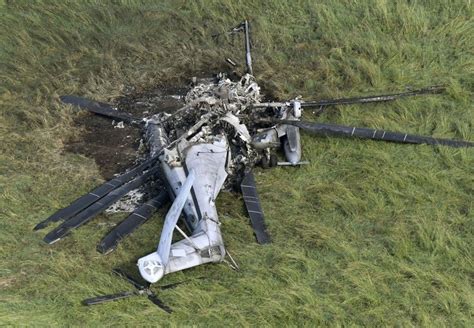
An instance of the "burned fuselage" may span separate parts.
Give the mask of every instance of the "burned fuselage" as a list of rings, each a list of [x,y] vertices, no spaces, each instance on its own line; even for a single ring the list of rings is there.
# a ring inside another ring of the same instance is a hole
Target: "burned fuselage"
[[[166,218],[157,251],[137,260],[141,275],[149,282],[156,282],[165,274],[181,270],[205,263],[222,261],[226,253],[219,223],[215,200],[227,181],[227,187],[242,179],[245,172],[260,162],[267,162],[275,157],[274,150],[283,145],[288,162],[297,164],[301,157],[301,148],[298,128],[290,125],[274,126],[260,130],[257,124],[249,124],[251,129],[239,118],[246,117],[258,118],[256,113],[250,115],[249,111],[256,111],[252,106],[261,100],[260,89],[251,75],[245,75],[239,82],[232,82],[223,75],[219,75],[215,80],[208,80],[195,86],[186,96],[186,105],[172,114],[161,113],[145,121],[146,137],[151,156],[159,155],[159,165],[170,197],[174,202]],[[275,109],[275,118],[292,119],[299,117],[297,102],[292,102],[293,106],[282,106]],[[176,226],[181,210],[189,235]],[[175,229],[181,233],[183,239],[171,245],[171,237]],[[226,180],[229,174],[234,178]]]

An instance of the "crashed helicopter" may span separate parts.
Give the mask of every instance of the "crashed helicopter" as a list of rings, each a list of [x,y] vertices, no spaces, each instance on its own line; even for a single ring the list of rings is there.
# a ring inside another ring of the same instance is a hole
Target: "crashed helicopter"
[[[302,113],[305,108],[319,108],[320,111],[328,106],[392,101],[403,97],[441,93],[445,88],[438,86],[392,94],[330,100],[308,101],[297,99],[280,102],[262,102],[263,96],[253,74],[250,48],[249,23],[245,21],[228,33],[244,32],[247,73],[234,82],[222,73],[211,79],[194,79],[192,87],[185,97],[185,105],[172,113],[162,112],[146,118],[137,118],[110,105],[74,96],[61,96],[61,101],[87,111],[135,126],[142,129],[148,152],[137,165],[79,198],[67,207],[58,211],[35,227],[35,231],[46,227],[50,222],[63,222],[46,235],[44,241],[49,244],[55,243],[77,228],[86,223],[134,190],[148,186],[146,200],[101,240],[97,248],[99,252],[106,254],[114,250],[119,242],[147,220],[160,208],[171,202],[156,250],[138,260],[137,264],[141,276],[149,283],[156,283],[165,275],[207,263],[222,263],[227,253],[221,231],[215,201],[222,189],[240,189],[258,243],[265,244],[272,241],[267,230],[252,170],[255,166],[272,167],[279,165],[297,166],[303,164],[300,130],[322,136],[336,136],[413,144],[423,144],[459,147],[473,147],[474,142],[443,139],[373,129],[303,121]],[[171,312],[149,289],[125,275],[126,279],[132,282],[139,291],[99,297],[85,301],[89,305],[140,294],[147,294],[150,299],[165,310]],[[172,243],[174,231],[182,235],[182,240]],[[180,228],[177,221],[182,218],[187,231]],[[281,149],[285,159],[279,162],[278,153]]]

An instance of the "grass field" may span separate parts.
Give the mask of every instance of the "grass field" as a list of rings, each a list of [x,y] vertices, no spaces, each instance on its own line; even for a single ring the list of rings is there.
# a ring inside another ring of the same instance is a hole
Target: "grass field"
[[[273,243],[264,247],[256,245],[240,197],[224,191],[217,200],[226,245],[241,266],[241,272],[231,271],[225,264],[203,266],[166,277],[163,284],[203,276],[210,277],[159,295],[175,312],[169,316],[142,297],[90,308],[80,305],[82,298],[129,289],[129,285],[109,273],[118,265],[133,270],[137,258],[151,252],[158,240],[161,222],[159,215],[126,240],[115,252],[105,257],[96,252],[95,245],[120,216],[101,216],[51,247],[41,242],[45,232],[32,232],[33,225],[103,181],[93,159],[63,151],[64,141],[82,132],[71,123],[75,113],[60,105],[57,96],[68,93],[112,102],[130,86],[142,88],[181,83],[191,77],[222,71],[227,55],[243,63],[241,42],[214,41],[211,35],[228,29],[247,17],[253,25],[255,77],[274,98],[285,99],[301,95],[307,100],[352,96],[437,84],[447,85],[447,94],[398,101],[390,104],[331,108],[318,120],[473,141],[474,41],[473,7],[470,1],[282,1],[128,1],[106,2],[0,1],[0,326],[177,326],[186,325],[209,326],[348,326],[472,326],[474,321],[474,244],[474,150],[426,146],[416,146],[303,136],[304,158],[312,163],[298,169],[282,168],[257,172],[258,185]]]

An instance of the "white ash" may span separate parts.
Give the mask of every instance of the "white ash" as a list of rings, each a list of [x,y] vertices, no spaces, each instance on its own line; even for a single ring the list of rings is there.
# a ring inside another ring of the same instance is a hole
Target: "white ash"
[[[134,211],[142,202],[144,194],[140,188],[132,190],[128,193],[118,201],[105,210],[106,213],[116,213],[127,212],[129,213]]]
[[[114,125],[114,128],[118,128],[121,129],[125,128],[124,123],[125,122],[121,121],[116,124],[113,123],[115,122],[111,123]]]

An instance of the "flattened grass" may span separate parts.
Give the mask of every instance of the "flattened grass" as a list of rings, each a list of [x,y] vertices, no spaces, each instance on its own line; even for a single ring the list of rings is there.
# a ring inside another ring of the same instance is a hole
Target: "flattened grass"
[[[160,214],[125,241],[114,253],[105,257],[95,251],[95,245],[109,228],[107,224],[121,218],[101,216],[52,247],[42,244],[43,233],[32,232],[33,225],[102,181],[96,166],[90,159],[63,151],[63,141],[80,131],[71,127],[71,116],[76,115],[58,104],[58,96],[67,93],[87,96],[101,101],[112,101],[132,85],[140,88],[173,82],[223,70],[225,56],[243,63],[241,40],[222,37],[217,43],[210,35],[225,30],[247,17],[253,25],[254,69],[266,92],[283,100],[300,95],[307,99],[350,96],[444,83],[449,90],[445,95],[402,100],[391,104],[330,108],[319,120],[424,134],[473,140],[473,9],[469,1],[326,1],[322,3],[274,1],[208,1],[151,3],[146,1],[71,3],[47,2],[0,3],[0,139],[0,322],[5,325],[63,326],[68,325],[212,325],[336,325],[471,326],[474,305],[473,280],[473,230],[474,154],[472,150],[424,146],[406,146],[365,141],[303,137],[305,158],[312,163],[299,169],[282,168],[258,172],[258,185],[273,244],[263,247],[256,245],[242,205],[233,194],[221,193],[218,203],[226,244],[241,266],[241,272],[233,272],[224,265],[208,265],[166,277],[165,283],[206,275],[209,279],[161,293],[162,299],[176,310],[171,317],[160,311],[143,297],[91,308],[83,307],[79,302],[86,297],[123,290],[130,286],[109,274],[112,267],[124,266],[133,271],[135,260],[155,248],[160,229]]]

